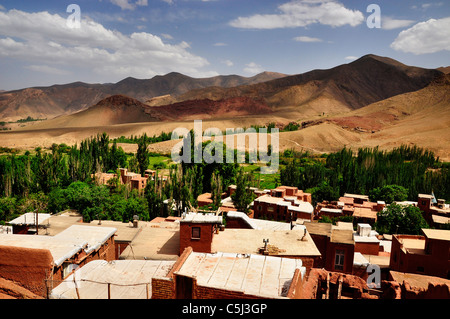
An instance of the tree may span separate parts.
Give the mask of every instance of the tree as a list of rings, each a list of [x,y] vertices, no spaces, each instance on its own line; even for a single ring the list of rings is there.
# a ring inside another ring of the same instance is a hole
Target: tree
[[[144,134],[138,141],[138,148],[137,152],[136,157],[138,164],[139,173],[143,176],[148,168],[150,163],[150,153],[148,150],[148,138],[146,134]]]
[[[240,168],[237,174],[236,179],[236,188],[235,192],[231,195],[234,205],[238,211],[248,214],[249,210],[249,206],[254,199],[254,194],[250,189],[251,179],[251,175],[244,172],[243,168]]]
[[[402,186],[396,185],[386,185],[386,186],[374,188],[369,192],[369,196],[372,201],[376,201],[380,200],[386,202],[386,204],[390,204],[396,201],[406,201],[408,197],[408,189]]]
[[[421,228],[427,228],[428,226],[419,208],[411,205],[406,206],[395,204],[391,204],[384,210],[377,214],[377,220],[375,227],[378,232],[382,234],[400,234],[421,235]]]

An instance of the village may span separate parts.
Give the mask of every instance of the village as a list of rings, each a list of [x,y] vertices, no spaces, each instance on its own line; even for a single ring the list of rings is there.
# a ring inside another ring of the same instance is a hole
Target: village
[[[418,194],[417,202],[399,202],[394,204],[419,207],[430,228],[421,229],[421,235],[395,234],[380,234],[374,230],[378,214],[389,206],[384,201],[371,202],[368,196],[347,193],[337,201],[324,201],[312,206],[312,196],[295,187],[281,186],[271,189],[250,188],[256,197],[249,207],[249,213],[238,212],[230,198],[237,187],[231,184],[221,197],[221,205],[217,211],[208,211],[207,207],[212,203],[210,192],[200,195],[198,199],[199,208],[186,211],[180,216],[158,217],[150,221],[142,221],[136,215],[130,223],[106,220],[83,221],[83,217],[73,209],[54,214],[27,213],[0,227],[0,298],[41,299],[300,299],[450,299],[450,232],[448,228],[450,208],[443,199],[436,200],[433,195]],[[141,191],[155,172],[146,170],[145,176],[127,172],[124,168],[120,173],[120,182]],[[114,174],[101,174],[95,177],[101,184],[107,184]],[[352,223],[338,219],[344,216],[352,216]],[[326,218],[335,219],[335,223],[323,222]]]

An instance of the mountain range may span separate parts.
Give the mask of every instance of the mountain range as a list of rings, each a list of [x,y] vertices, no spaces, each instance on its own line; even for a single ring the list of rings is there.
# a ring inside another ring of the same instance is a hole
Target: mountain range
[[[41,117],[52,118],[46,121],[31,123],[21,128],[1,134],[5,146],[30,148],[51,143],[75,143],[103,130],[113,136],[126,136],[146,133],[150,135],[170,131],[181,126],[191,129],[193,120],[204,120],[204,128],[215,127],[221,129],[262,125],[274,122],[280,127],[294,121],[303,129],[280,133],[280,149],[294,148],[322,152],[336,151],[345,146],[390,148],[404,144],[412,144],[431,149],[443,158],[450,158],[450,81],[449,68],[427,69],[405,65],[393,59],[372,55],[366,55],[353,62],[325,70],[318,70],[296,75],[287,75],[266,72],[252,78],[244,78],[236,76],[224,76],[206,79],[194,79],[177,73],[173,73],[148,80],[126,79],[118,83],[105,85],[77,83],[61,86],[27,89],[0,94],[0,111],[2,115],[27,110],[39,110]],[[154,151],[170,152],[171,143],[154,146]],[[37,117],[26,113],[21,113],[21,119],[28,116]],[[40,101],[52,101],[45,105]],[[4,102],[9,99],[15,103]]]
[[[114,84],[90,84],[78,82],[62,85],[55,85],[48,87],[36,87],[6,92],[0,92],[0,117],[4,121],[16,121],[30,116],[35,119],[50,119],[58,116],[71,114],[85,110],[112,95],[124,95],[143,102],[159,96],[169,95],[175,98],[191,90],[212,86],[229,87],[263,82],[286,76],[282,74],[273,72],[264,72],[252,77],[245,77],[234,75],[197,79],[178,73],[174,72],[163,76],[157,76],[151,79],[141,80],[130,77]]]

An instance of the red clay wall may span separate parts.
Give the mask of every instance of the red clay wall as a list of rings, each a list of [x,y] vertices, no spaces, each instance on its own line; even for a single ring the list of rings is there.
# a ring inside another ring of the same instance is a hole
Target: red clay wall
[[[188,223],[180,223],[180,254],[188,247],[192,247],[194,252],[207,253],[211,253],[211,249],[213,234],[213,228],[212,224]],[[199,227],[200,229],[200,239],[192,238],[192,228]]]
[[[46,296],[46,290],[45,279],[51,277],[53,258],[49,250],[39,249],[32,249],[4,246],[0,246],[0,277],[14,282],[27,289],[37,295],[44,297]]]
[[[355,241],[355,252],[360,252],[361,254],[374,255],[378,255],[379,253],[379,243],[361,243],[363,242],[356,243]]]

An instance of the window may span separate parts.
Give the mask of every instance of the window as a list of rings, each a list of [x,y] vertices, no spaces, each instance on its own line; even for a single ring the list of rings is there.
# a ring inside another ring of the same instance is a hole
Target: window
[[[345,251],[343,250],[336,250],[335,257],[335,270],[344,270],[344,265]]]
[[[200,239],[200,235],[201,231],[200,232],[200,227],[193,227],[192,230],[192,239]]]
[[[425,273],[424,272],[424,267],[422,266],[418,266],[417,268],[417,272]]]
[[[269,206],[267,209],[268,212],[274,212],[274,207],[273,206]]]

